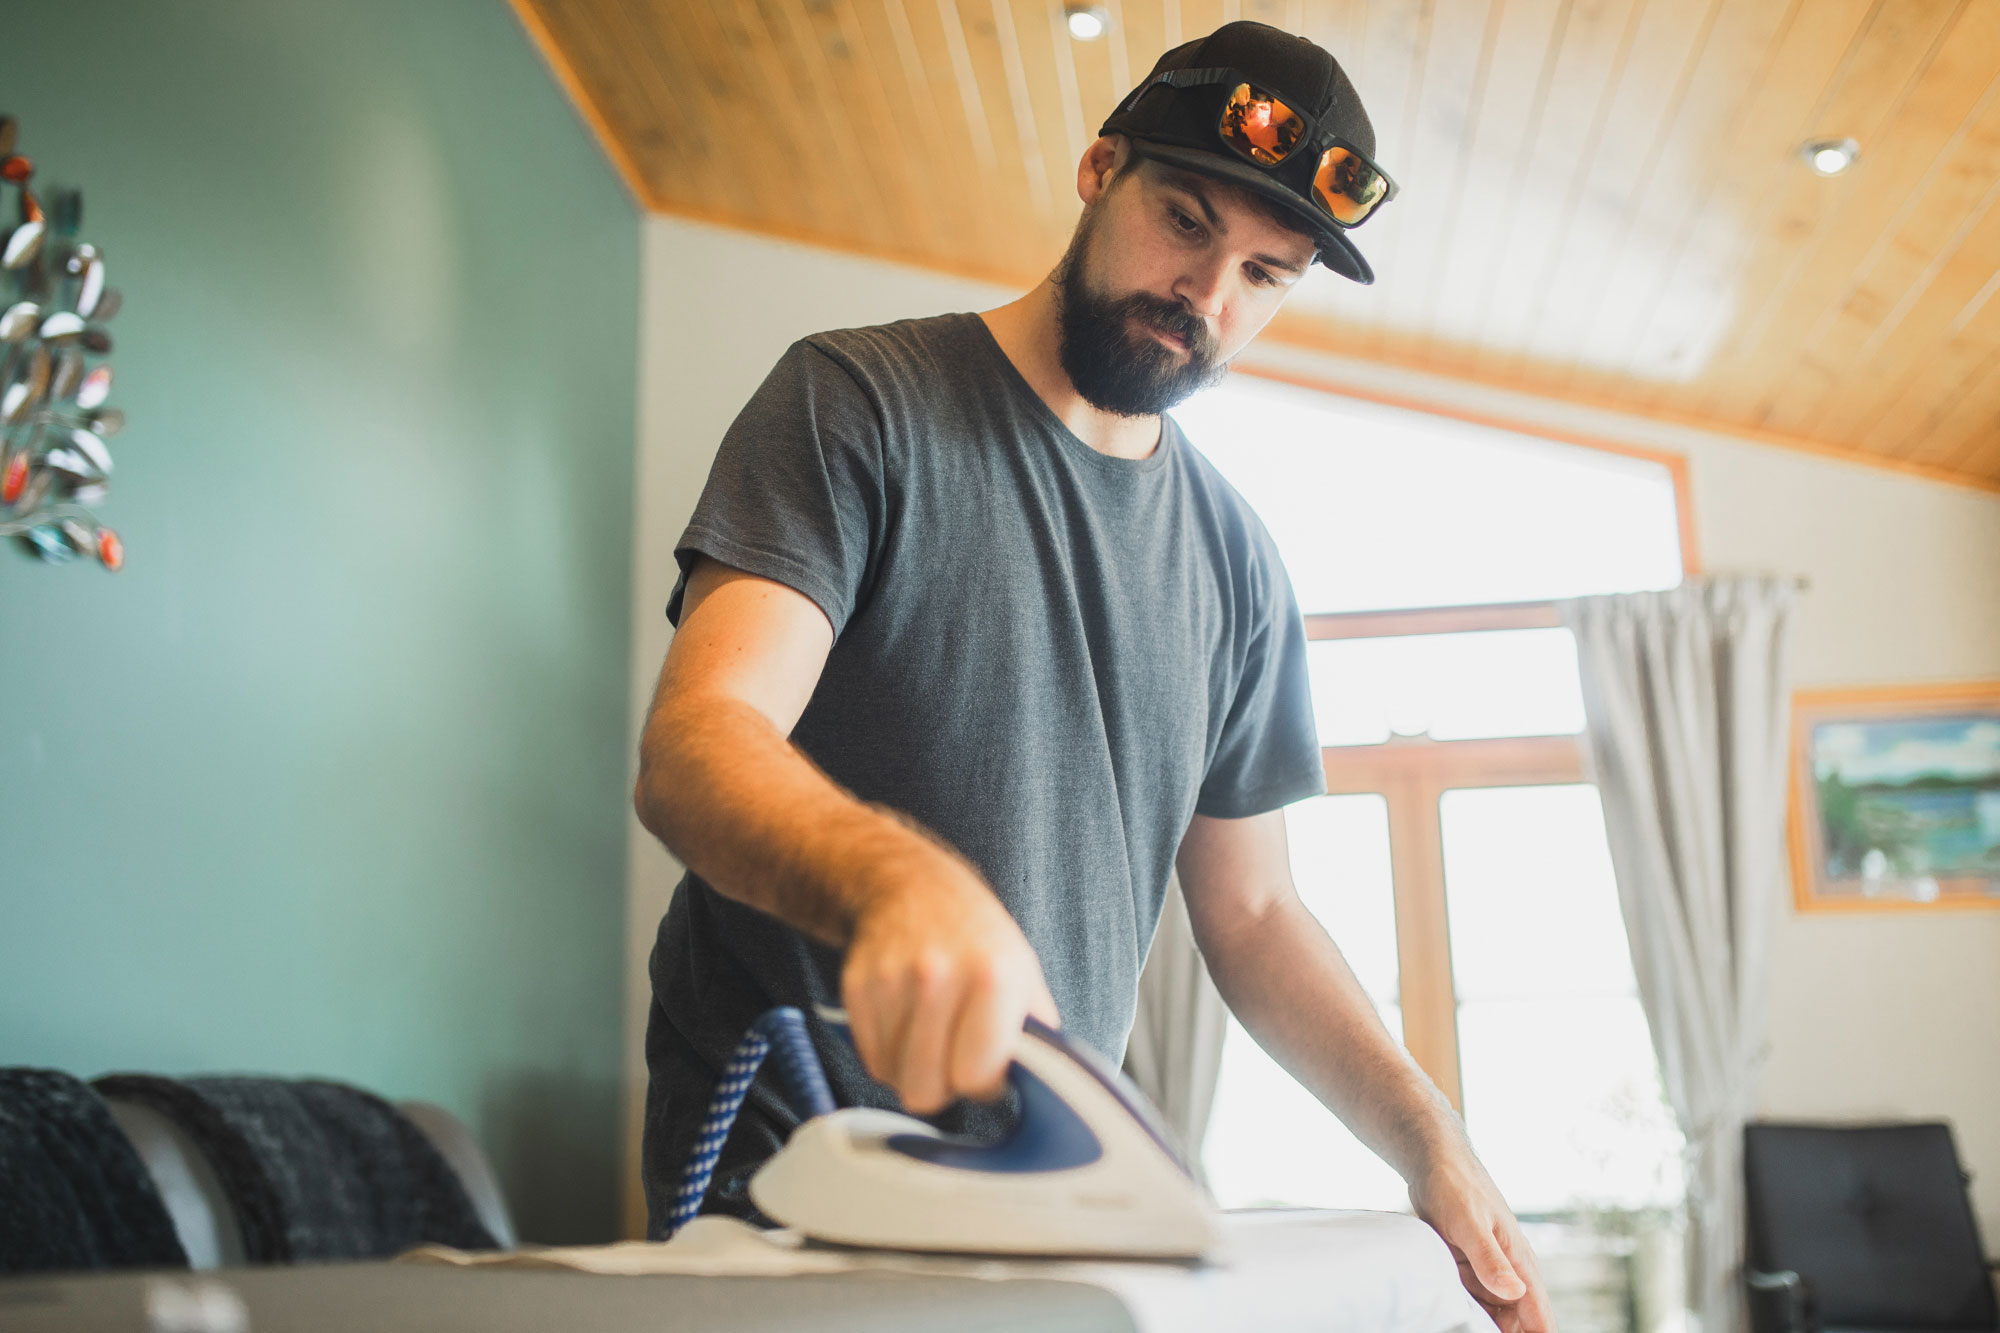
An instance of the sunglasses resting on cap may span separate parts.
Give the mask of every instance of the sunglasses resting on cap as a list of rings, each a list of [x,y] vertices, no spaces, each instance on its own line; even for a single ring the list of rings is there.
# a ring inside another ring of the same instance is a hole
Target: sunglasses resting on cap
[[[1135,101],[1153,86],[1162,84],[1179,89],[1226,88],[1215,122],[1215,133],[1222,144],[1248,162],[1260,167],[1274,167],[1286,162],[1301,145],[1323,146],[1313,178],[1313,197],[1334,225],[1344,228],[1358,227],[1398,192],[1395,183],[1362,149],[1341,137],[1323,132],[1315,119],[1299,112],[1234,69],[1171,70],[1157,75],[1135,90],[1128,100]]]

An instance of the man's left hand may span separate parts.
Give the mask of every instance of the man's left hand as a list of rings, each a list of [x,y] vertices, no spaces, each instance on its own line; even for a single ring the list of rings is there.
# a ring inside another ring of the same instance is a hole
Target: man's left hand
[[[1412,1183],[1409,1193],[1417,1215],[1434,1228],[1450,1247],[1466,1290],[1488,1311],[1503,1333],[1556,1333],[1535,1257],[1519,1225],[1482,1166],[1467,1151],[1435,1165]]]

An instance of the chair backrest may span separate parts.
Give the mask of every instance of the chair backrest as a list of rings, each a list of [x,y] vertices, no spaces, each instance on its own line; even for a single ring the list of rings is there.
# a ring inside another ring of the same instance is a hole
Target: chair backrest
[[[199,1148],[173,1121],[150,1106],[120,1098],[104,1098],[112,1116],[139,1155],[160,1194],[193,1270],[240,1265],[245,1262],[240,1226],[232,1206],[214,1170]]]
[[[185,1268],[188,1259],[172,1216],[146,1164],[100,1096],[86,1083],[60,1070],[15,1065],[0,1069],[0,1274],[119,1268]]]
[[[487,1157],[465,1124],[443,1106],[426,1101],[410,1100],[397,1103],[397,1109],[423,1132],[456,1173],[479,1219],[502,1249],[514,1249],[518,1242],[504,1194]]]
[[[247,1261],[240,1222],[215,1169],[198,1145],[169,1117],[142,1103],[117,1096],[104,1099],[113,1117],[132,1144],[156,1185],[192,1268],[203,1269],[241,1265]],[[405,1101],[396,1107],[429,1140],[460,1180],[478,1218],[503,1248],[514,1248],[516,1236],[506,1200],[488,1160],[464,1123],[443,1106],[423,1101]]]
[[[1744,1131],[1750,1263],[1766,1271],[1796,1270],[1812,1284],[1822,1324],[1830,1327],[1926,1329],[1993,1329],[2000,1325],[1994,1293],[1949,1127],[1942,1123],[1839,1125],[1752,1123]]]

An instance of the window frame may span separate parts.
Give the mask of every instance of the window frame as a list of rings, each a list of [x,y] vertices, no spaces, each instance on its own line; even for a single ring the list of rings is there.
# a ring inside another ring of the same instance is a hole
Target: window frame
[[[1456,1018],[1457,1003],[1451,968],[1439,799],[1451,788],[1576,783],[1584,781],[1581,739],[1575,734],[1443,741],[1397,735],[1377,744],[1323,747],[1322,756],[1328,795],[1377,794],[1386,799],[1398,953],[1398,983],[1405,1044],[1418,1064],[1463,1115]],[[1313,615],[1305,618],[1308,641],[1450,633],[1483,630],[1560,627],[1561,622],[1553,602]]]
[[[1456,994],[1452,975],[1440,807],[1441,795],[1450,789],[1586,783],[1582,734],[1440,741],[1427,737],[1393,736],[1381,743],[1322,747],[1327,795],[1378,794],[1387,803],[1403,1041],[1414,1059],[1463,1116]],[[1303,617],[1308,641],[1414,636],[1500,630],[1563,627],[1555,601],[1523,602],[1311,614]],[[1683,579],[1696,576],[1684,458],[1646,455],[1669,466],[1680,523]]]

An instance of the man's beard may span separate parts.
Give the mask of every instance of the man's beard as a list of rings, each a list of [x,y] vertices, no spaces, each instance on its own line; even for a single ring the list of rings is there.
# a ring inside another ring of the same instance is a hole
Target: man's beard
[[[1084,272],[1095,219],[1086,215],[1051,278],[1058,296],[1060,362],[1081,397],[1102,411],[1129,417],[1153,416],[1223,379],[1229,368],[1205,322],[1181,303],[1138,291],[1114,299],[1092,289]],[[1185,355],[1142,332],[1151,327],[1183,339]]]

